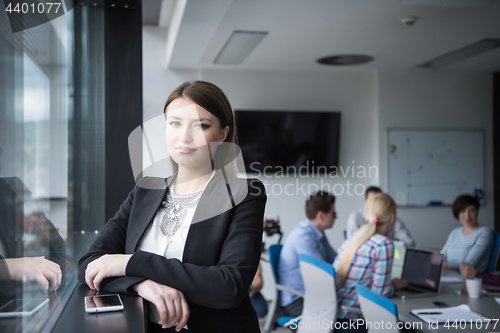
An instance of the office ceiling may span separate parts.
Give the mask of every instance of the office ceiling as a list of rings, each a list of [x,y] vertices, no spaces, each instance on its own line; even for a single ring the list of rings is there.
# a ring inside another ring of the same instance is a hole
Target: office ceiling
[[[142,19],[143,25],[157,25],[159,24],[160,14],[162,4],[162,0],[142,0]]]
[[[442,55],[469,45],[486,38],[500,38],[500,0],[275,0],[162,0],[162,11],[167,8],[172,13],[168,21],[170,33],[176,37],[167,57],[168,67],[191,69],[230,68],[240,69],[298,71],[371,70],[398,70],[412,68]],[[234,30],[267,31],[267,35],[240,65],[220,65],[212,63]],[[442,68],[448,70],[500,71],[500,48],[493,50]],[[373,56],[376,60],[362,65],[337,67],[321,65],[315,62],[317,58],[338,54],[363,54]],[[399,20],[406,16],[418,16],[418,20],[412,27],[404,24]],[[149,1],[143,0],[143,12]],[[157,24],[162,25],[161,18]]]

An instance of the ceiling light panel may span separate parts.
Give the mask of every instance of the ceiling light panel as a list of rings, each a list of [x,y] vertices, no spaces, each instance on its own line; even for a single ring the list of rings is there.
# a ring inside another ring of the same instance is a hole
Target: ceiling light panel
[[[268,33],[267,31],[249,31],[235,30],[231,35],[215,59],[213,64],[230,65],[237,65],[243,62],[250,53],[255,49]]]
[[[451,1],[447,0],[405,0],[403,3],[404,5],[423,6],[443,7],[450,8],[456,7],[457,8],[476,8],[483,7],[487,5],[494,0],[455,0]]]
[[[485,39],[480,41],[457,50],[448,53],[433,59],[425,63],[418,66],[418,67],[429,68],[439,68],[450,65],[457,62],[470,58],[489,51],[494,49],[500,47],[500,39]]]

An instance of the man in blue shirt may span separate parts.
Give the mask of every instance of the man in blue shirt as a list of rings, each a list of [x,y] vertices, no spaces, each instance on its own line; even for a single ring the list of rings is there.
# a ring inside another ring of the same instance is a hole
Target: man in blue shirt
[[[336,254],[334,250],[330,245],[324,233],[324,230],[331,228],[336,218],[335,205],[335,197],[327,192],[320,191],[310,195],[306,203],[306,214],[307,218],[298,224],[290,233],[282,249],[278,266],[278,272],[280,283],[285,286],[299,291],[304,292],[304,287],[301,275],[298,258],[298,254],[304,254],[332,264],[335,258]],[[295,294],[281,291],[280,302],[285,315],[294,317],[298,316],[302,313],[303,303],[303,299]]]

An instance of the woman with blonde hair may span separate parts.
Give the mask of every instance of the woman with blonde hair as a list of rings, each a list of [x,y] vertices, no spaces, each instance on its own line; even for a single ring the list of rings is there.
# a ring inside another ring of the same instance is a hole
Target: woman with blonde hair
[[[336,258],[333,264],[336,272],[337,290],[339,305],[355,307],[359,306],[354,284],[358,283],[370,289],[377,294],[388,297],[392,295],[395,289],[406,287],[406,281],[399,279],[390,280],[394,250],[393,241],[388,236],[394,226],[396,214],[396,203],[389,195],[380,193],[372,196],[365,205],[364,218],[368,223],[364,225],[350,238],[345,241],[340,247]],[[340,310],[338,314],[339,321],[347,321],[360,317]]]

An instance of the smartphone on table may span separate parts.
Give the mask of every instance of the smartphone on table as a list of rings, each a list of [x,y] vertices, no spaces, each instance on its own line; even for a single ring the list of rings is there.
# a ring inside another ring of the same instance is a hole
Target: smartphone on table
[[[118,311],[123,310],[123,304],[119,295],[117,294],[112,294],[108,295],[85,296],[85,311],[88,313],[98,313],[103,312]]]

